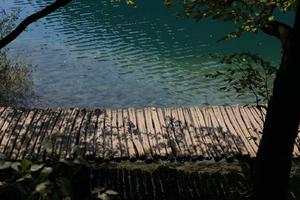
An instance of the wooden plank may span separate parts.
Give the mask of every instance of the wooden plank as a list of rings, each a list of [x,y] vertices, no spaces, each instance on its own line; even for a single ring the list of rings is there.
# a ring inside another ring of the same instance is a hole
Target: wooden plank
[[[168,131],[169,126],[172,126],[168,123],[167,125],[163,111],[161,108],[158,108],[156,109],[157,113],[161,126],[162,130],[161,135],[162,133],[162,136],[166,142],[166,147],[168,154],[168,158],[170,161],[174,161],[175,159],[176,154],[174,153],[178,151],[176,148],[176,143],[170,141],[170,137]]]
[[[295,157],[299,157],[300,155],[300,140],[298,136],[295,141],[295,143],[293,151],[293,156]]]
[[[203,131],[202,126],[199,121],[199,119],[194,106],[189,109],[190,120],[191,118],[191,123],[192,123],[200,143],[203,144],[202,147],[206,153],[207,154],[206,158],[209,159],[217,157],[217,155],[215,152],[215,151],[211,145],[206,145],[208,144],[206,136]]]
[[[239,107],[239,111],[247,126],[249,130],[250,131],[251,131],[253,136],[257,138],[257,143],[259,143],[260,138],[261,140],[261,135],[262,131],[260,125],[255,122],[253,122],[246,112],[244,108],[245,107]]]
[[[217,137],[218,143],[223,151],[227,159],[233,158],[238,151],[235,148],[234,150],[235,145],[232,144],[234,144],[230,139],[232,138],[228,137],[228,132],[224,131],[224,130],[223,126],[219,122],[214,112],[213,107],[205,107],[204,110],[206,113],[206,115],[209,115],[208,120],[211,122],[209,122],[212,127],[216,137]]]
[[[38,110],[31,110],[26,118],[26,119],[21,129],[17,139],[16,140],[14,147],[11,152],[9,157],[10,157],[11,160],[16,160],[18,157],[19,152],[22,146],[23,141],[24,141],[29,128],[34,118],[37,111]]]
[[[46,145],[46,147],[44,151],[43,159],[49,159],[57,152],[55,151],[57,144],[58,146],[57,140],[59,136],[60,138],[60,129],[64,120],[66,117],[67,110],[63,109],[62,109],[58,117],[49,132],[46,139],[48,141],[48,145]]]
[[[123,115],[123,120],[124,134],[126,141],[128,149],[128,154],[130,161],[136,161],[138,156],[138,155],[137,146],[136,148],[132,133],[131,128],[132,125],[130,124],[133,122],[130,122],[129,115],[128,111],[125,108],[123,111],[122,109]],[[140,148],[142,148],[141,146]]]
[[[103,162],[104,146],[104,132],[105,114],[105,110],[99,110],[99,112],[96,129],[95,136],[95,144],[96,142],[95,151],[95,159],[98,164]]]
[[[247,155],[248,153],[245,149],[244,147],[240,147],[241,142],[242,142],[241,138],[231,133],[220,111],[217,106],[213,106],[215,107],[211,107],[212,111],[212,112],[215,116],[216,121],[217,121],[222,129],[221,131],[222,131],[225,136],[227,143],[230,147],[235,156],[240,156],[244,154]]]
[[[95,141],[96,135],[95,137],[96,132],[96,128],[99,114],[99,109],[92,111],[89,124],[87,125],[86,138],[86,147],[85,158],[89,160],[94,160],[95,156],[95,151],[96,139]]]
[[[86,110],[78,110],[78,114],[74,123],[74,126],[71,132],[65,157],[68,159],[74,159],[76,153],[78,149],[78,144],[80,131],[80,127],[82,126],[83,121],[86,114]]]
[[[247,115],[246,112],[245,114],[242,107],[236,107],[236,112],[238,112],[240,117],[241,117],[250,135],[250,136],[249,140],[253,140],[253,141],[258,147],[259,143],[260,139],[261,139],[261,135],[257,130],[257,128],[260,128],[258,127],[254,127]]]
[[[264,120],[266,116],[266,109],[262,107],[258,108],[255,106],[247,106],[249,107],[245,108],[245,111],[248,112],[248,116],[252,118],[252,122],[258,124],[257,126],[261,127],[259,131],[258,137],[261,137],[263,133]],[[300,155],[299,148],[294,148],[295,151],[294,152],[295,154]],[[299,138],[299,136],[296,137]]]
[[[224,122],[224,124],[227,128],[227,129],[232,137],[236,145],[240,152],[241,153],[236,155],[237,157],[238,158],[242,156],[242,157],[249,156],[250,154],[246,147],[246,145],[240,134],[236,131],[229,118],[227,114],[223,109],[222,111],[222,106],[217,106],[215,110],[215,112],[218,112],[220,117]]]
[[[52,128],[54,124],[53,120],[56,119],[60,111],[59,109],[55,110],[49,109],[49,112],[45,114],[45,120],[43,125],[36,143],[36,145],[32,154],[32,156],[34,159],[35,160],[42,161],[43,157],[43,149],[44,151],[46,144],[47,146],[47,139],[44,138],[47,138],[47,132],[50,128],[52,131]]]
[[[119,139],[120,140],[121,156],[122,160],[126,160],[130,157],[129,154],[128,140],[127,138],[128,136],[125,131],[124,122],[123,113],[122,109],[118,109],[117,112],[117,123]]]
[[[113,158],[112,149],[113,151],[112,140],[112,127],[111,122],[112,118],[112,114],[110,109],[107,109],[105,115],[104,135],[104,153],[103,157],[106,162],[111,161],[109,160]]]
[[[20,119],[18,120],[18,124],[16,126],[14,130],[11,134],[11,136],[7,145],[4,151],[5,153],[5,157],[8,159],[10,159],[12,151],[16,143],[17,139],[18,138],[22,128],[24,124],[29,113],[29,110],[24,110],[26,111],[22,112]]]
[[[73,136],[72,133],[73,129],[76,121],[76,119],[79,113],[79,110],[74,108],[69,110],[71,111],[71,112],[68,119],[64,129],[61,129],[62,134],[63,132],[63,138],[62,136],[59,150],[59,154],[61,158],[66,158],[67,151],[70,141],[70,139],[71,141]]]
[[[242,134],[238,127],[234,124],[234,122],[232,118],[231,119],[223,106],[221,106],[217,108],[219,108],[222,115],[232,134],[234,134],[239,137],[240,137],[242,142],[241,147],[244,147],[246,150],[248,155],[247,156],[249,156],[253,154],[253,151],[247,140],[244,135],[245,134]],[[241,154],[243,155],[241,156],[246,156],[246,155]]]
[[[37,112],[34,117],[34,118],[28,128],[27,134],[26,135],[24,139],[19,152],[17,158],[17,160],[21,160],[25,158],[25,154],[30,141],[31,141],[33,135],[34,135],[33,133],[42,115],[43,111],[44,110],[37,110]]]
[[[151,111],[151,116],[153,121],[155,134],[156,134],[156,137],[160,153],[160,158],[163,160],[167,159],[168,155],[171,155],[172,153],[172,149],[166,144],[168,144],[167,135],[166,131],[162,124],[165,121],[162,122],[160,121],[156,108],[152,108]]]
[[[198,117],[200,126],[202,130],[202,133],[208,146],[209,146],[214,153],[215,154],[214,159],[218,161],[224,157],[224,153],[222,149],[219,145],[219,142],[215,135],[214,130],[209,120],[209,116],[206,112],[206,109],[204,114],[203,112],[202,114],[203,108],[201,111],[198,107],[194,107],[195,115],[199,116]]]
[[[250,108],[250,106],[245,106],[244,109],[244,111],[248,114],[249,118],[253,119],[251,120],[252,122],[257,124],[260,128],[262,131],[263,129],[263,124],[261,119],[259,119],[260,117],[256,114],[258,113],[253,113]]]
[[[182,109],[182,110],[185,121],[191,137],[191,139],[193,143],[200,160],[202,160],[202,156],[205,159],[209,159],[210,157],[210,156],[207,151],[207,148],[202,139],[198,137],[199,133],[197,133],[198,131],[196,128],[194,123],[190,115],[190,113],[189,109],[185,108]]]
[[[299,154],[296,156],[299,157],[300,157],[300,125],[298,129],[298,134],[296,138],[296,139],[294,146],[294,150],[295,148],[294,152]]]
[[[263,112],[264,116],[265,117],[267,113],[267,105],[265,103],[265,106],[260,107],[261,111]]]
[[[172,118],[171,109],[169,108],[165,108],[162,113],[164,114],[164,117],[166,125],[166,130],[168,134],[169,143],[168,141],[168,143],[170,146],[174,155],[175,155],[176,159],[180,161],[181,160],[184,158],[184,155],[180,147],[180,146],[176,140],[174,128],[174,119]]]
[[[239,107],[237,106],[231,106],[226,108],[231,111],[235,117],[236,121],[238,124],[240,128],[244,132],[245,136],[246,137],[253,148],[255,153],[254,155],[252,155],[253,157],[256,156],[257,149],[259,144],[253,139],[253,135],[255,137],[257,135],[254,135],[249,130],[247,127],[247,125],[243,119],[239,111]]]
[[[2,121],[3,120],[1,114],[2,116],[2,114],[6,108],[7,107],[1,106],[0,107],[0,121]]]
[[[265,119],[266,111],[267,113],[266,107],[262,106],[250,105],[248,107],[254,110],[259,115],[261,120],[263,121]]]
[[[87,141],[86,143],[87,135],[87,131],[88,125],[90,122],[90,120],[92,112],[86,110],[86,113],[84,117],[83,121],[79,130],[78,143],[78,151],[75,156],[84,157],[87,149]]]
[[[31,135],[31,136],[30,140],[29,140],[25,150],[23,154],[24,154],[24,158],[30,159],[31,160],[33,159],[32,154],[32,153],[34,150],[35,145],[38,140],[38,138],[41,132],[42,126],[44,126],[45,121],[47,118],[47,114],[51,111],[48,109],[42,111],[40,119],[37,121],[35,126],[30,133]]]
[[[191,158],[194,161],[198,160],[200,158],[201,152],[197,153],[197,147],[196,147],[190,132],[189,131],[189,126],[184,117],[183,110],[182,108],[178,108],[177,110],[176,108],[178,118],[178,122],[180,122],[179,124],[183,133],[184,140],[186,144],[186,146],[189,152],[190,152]],[[201,161],[203,159],[202,157]]]
[[[299,138],[296,138],[295,143],[293,149],[293,156],[295,157],[299,157],[300,155],[300,149],[298,144],[296,144],[296,142],[299,143],[296,141],[299,141]]]
[[[72,110],[70,109],[64,109],[61,114],[60,117],[59,122],[58,120],[51,134],[52,146],[51,152],[47,150],[47,156],[49,157],[53,155],[53,154],[59,156],[60,154],[60,149],[63,136],[64,138],[65,136],[64,131],[69,118],[72,112]]]
[[[260,124],[261,122],[263,125],[265,118],[265,111],[264,113],[263,108],[258,108],[255,106],[248,106],[249,110],[256,116],[258,117],[256,118],[260,120]]]
[[[8,107],[4,109],[0,117],[1,121],[0,119],[0,132],[2,128],[2,127],[6,121],[6,119],[11,111],[12,112],[14,111],[9,107]],[[0,133],[0,137],[1,139],[1,135]]]
[[[121,151],[121,147],[120,140],[118,133],[117,116],[117,112],[116,110],[112,110],[112,139],[113,155],[114,159],[118,161],[120,160],[122,155]]]
[[[239,133],[243,135],[245,140],[245,143],[248,143],[251,148],[251,152],[250,156],[253,157],[257,156],[256,155],[257,150],[258,146],[251,140],[251,136],[244,125],[238,122],[242,122],[238,120],[238,118],[237,113],[233,112],[232,107],[230,106],[226,107],[224,107],[224,108],[229,116],[231,117],[234,127],[235,126]]]
[[[207,128],[203,118],[202,114],[199,115],[197,110],[196,107],[191,107],[190,109],[192,118],[195,124],[197,129],[198,129],[199,135],[202,139],[207,147],[208,151],[210,154],[212,158],[217,159],[221,158],[221,156],[218,152],[214,145],[210,136]]]
[[[146,133],[148,137],[149,141],[152,151],[154,159],[156,159],[160,158],[160,148],[158,144],[156,135],[153,124],[152,119],[151,112],[150,108],[146,108],[142,111],[144,111],[145,120],[147,132]]]
[[[2,141],[2,140],[4,137],[6,129],[10,126],[9,125],[13,119],[14,116],[16,112],[16,110],[10,107],[8,107],[4,112],[3,120],[1,124],[0,125],[0,145]]]
[[[131,131],[132,138],[140,159],[144,160],[145,158],[146,160],[146,153],[143,144],[143,142],[140,131],[139,132],[136,118],[136,114],[135,109],[131,108],[129,108],[128,111],[130,123]]]
[[[148,138],[147,131],[146,127],[145,122],[144,114],[142,109],[137,109],[136,112],[136,116],[138,129],[141,136],[142,142],[142,144],[144,148],[146,159],[146,160],[151,161],[153,160],[153,149],[152,151],[151,146]]]
[[[177,110],[175,109],[171,109],[171,117],[172,117],[174,121],[173,120],[174,129],[174,133],[177,143],[179,146],[183,155],[183,158],[187,160],[190,159],[191,155],[191,152],[189,150],[185,136],[183,131],[183,127],[182,126],[183,122],[181,122],[178,116]]]
[[[11,137],[16,137],[15,134],[16,134],[15,129],[22,114],[22,111],[17,109],[12,119],[7,128],[3,133],[2,131],[2,140],[0,144],[0,153],[4,155],[6,155],[5,152],[6,149],[8,144],[11,139]]]
[[[256,133],[259,138],[261,138],[262,135],[263,125],[257,121],[247,107],[244,107],[240,110],[244,113],[244,117],[245,115],[249,120],[252,125],[253,129]]]

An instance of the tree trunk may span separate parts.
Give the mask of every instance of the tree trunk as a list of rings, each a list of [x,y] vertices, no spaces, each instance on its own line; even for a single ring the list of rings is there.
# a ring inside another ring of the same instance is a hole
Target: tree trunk
[[[299,88],[300,84],[300,44],[299,39],[300,33],[299,29],[300,25],[300,10],[298,4],[296,13],[295,24],[292,31],[289,34],[284,42],[282,60],[274,82],[273,95],[268,105],[267,113],[264,125],[263,134],[257,154],[256,162],[254,170],[254,199],[258,200],[275,199],[284,200],[288,198],[288,185],[291,166],[291,161],[295,139],[298,133],[300,114],[300,92]]]

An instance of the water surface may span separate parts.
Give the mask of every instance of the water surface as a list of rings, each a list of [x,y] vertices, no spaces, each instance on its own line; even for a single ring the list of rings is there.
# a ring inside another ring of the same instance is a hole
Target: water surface
[[[18,38],[9,47],[12,52],[20,53],[26,56],[28,61],[36,66],[33,72],[34,88],[37,97],[31,106],[44,107],[87,107],[114,108],[160,106],[189,106],[207,103],[212,104],[242,104],[254,102],[252,96],[236,98],[235,94],[226,94],[218,91],[219,81],[206,79],[204,75],[222,67],[215,61],[207,58],[207,53],[226,53],[242,51],[249,51],[259,54],[275,63],[279,63],[280,53],[279,42],[261,33],[257,34],[245,34],[241,39],[229,42],[217,43],[216,40],[233,30],[234,25],[226,23],[218,23],[208,20],[197,24],[191,20],[182,20],[175,16],[175,10],[164,7],[161,0],[138,0],[136,8],[118,4],[113,4],[108,0],[74,0],[71,4],[62,9],[33,24]],[[42,8],[52,1],[46,0],[2,0],[1,6],[9,10],[21,8],[20,20],[32,13]]]

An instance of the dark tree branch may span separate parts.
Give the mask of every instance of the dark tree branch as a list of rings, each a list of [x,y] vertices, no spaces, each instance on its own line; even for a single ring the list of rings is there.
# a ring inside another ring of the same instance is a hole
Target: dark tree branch
[[[261,27],[261,29],[262,31],[267,34],[275,37],[281,40],[283,47],[290,33],[292,32],[293,28],[286,24],[276,21],[272,21]]]
[[[273,15],[273,12],[276,6],[273,2],[267,1],[265,6],[261,13],[262,18],[261,19],[261,30],[265,33],[269,35],[273,36],[277,38],[281,41],[282,45],[283,48],[284,46],[286,41],[293,28],[289,26],[288,25],[275,20],[276,21],[268,21],[268,18]]]
[[[73,0],[56,0],[55,2],[49,5],[40,11],[29,16],[25,19],[10,33],[1,40],[0,41],[0,49],[4,48],[6,46],[15,39],[25,30],[27,26],[36,21],[44,17],[53,12],[59,8],[64,6]]]

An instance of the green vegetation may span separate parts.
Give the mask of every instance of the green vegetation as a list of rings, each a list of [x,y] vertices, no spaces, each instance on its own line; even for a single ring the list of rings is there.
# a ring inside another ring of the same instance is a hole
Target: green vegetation
[[[4,50],[0,50],[0,105],[26,105],[26,100],[30,96],[32,96],[32,85],[31,72],[32,66],[19,58],[15,57],[11,58],[8,55],[8,49]],[[8,16],[3,9],[0,13],[0,38],[2,38],[12,30],[14,26],[14,23],[17,17],[17,12],[14,12]]]
[[[23,62],[17,63],[8,58],[7,52],[3,51],[0,51],[0,105],[25,105],[27,100],[32,94],[32,80],[30,75],[32,66]]]
[[[44,163],[32,162],[28,160],[23,160],[20,162],[14,162],[2,161],[0,164],[0,199],[26,199],[30,200],[41,199],[49,200],[62,199],[120,199],[120,195],[116,191],[102,187],[94,183],[102,179],[111,180],[109,184],[112,187],[117,188],[117,186],[111,184],[120,184],[117,177],[124,179],[116,175],[123,171],[132,177],[133,173],[136,178],[141,178],[145,180],[152,176],[154,181],[166,181],[170,184],[179,183],[182,187],[188,191],[195,192],[195,188],[189,188],[192,186],[188,183],[196,180],[188,178],[182,186],[182,177],[200,176],[203,180],[207,179],[207,187],[212,187],[206,189],[199,185],[198,189],[205,194],[217,193],[215,186],[209,185],[212,180],[225,184],[224,191],[227,199],[249,199],[251,196],[251,184],[252,162],[240,161],[236,161],[232,163],[223,162],[215,163],[192,163],[188,162],[180,163],[153,163],[149,164],[141,163],[133,163],[128,161],[97,164],[91,164],[80,158],[77,158],[73,161],[61,159],[57,157]],[[300,164],[297,160],[293,161],[292,171],[290,176],[289,199],[297,199],[300,195],[299,185],[300,181]],[[132,186],[123,185],[124,189],[128,189]],[[232,180],[226,183],[225,179]],[[222,199],[220,195],[216,199]],[[162,186],[168,188],[167,184]],[[135,184],[132,181],[128,184]],[[175,188],[172,188],[176,194]],[[100,173],[103,175],[96,176]]]
[[[230,91],[234,91],[237,95],[237,96],[241,96],[250,94],[254,95],[257,106],[265,103],[270,100],[270,98],[272,91],[272,84],[274,80],[277,68],[269,62],[255,54],[247,53],[237,53],[230,55],[212,55],[213,58],[218,58],[221,64],[225,65],[222,69],[215,72],[211,74],[206,75],[208,78],[220,80],[222,86],[218,89],[226,92]]]
[[[33,163],[29,160],[23,160],[20,162],[12,162],[4,161],[0,163],[0,199],[29,200],[39,200],[43,199],[47,200],[76,199],[101,199],[105,200],[114,199],[118,199],[118,194],[111,190],[107,190],[103,188],[91,187],[91,172],[93,169],[92,165],[91,165],[84,160],[80,158],[75,159],[74,161],[60,160],[56,157],[43,164],[41,163]]]
[[[211,18],[215,20],[221,20],[227,22],[232,22],[237,24],[238,28],[232,32],[228,34],[219,40],[225,40],[234,39],[240,37],[243,32],[247,32],[256,33],[261,29],[271,34],[275,30],[273,26],[278,23],[274,14],[274,10],[276,9],[282,13],[290,11],[295,11],[297,4],[297,0],[271,0],[267,1],[257,0],[244,0],[240,1],[230,0],[225,1],[209,0],[186,0],[182,1],[172,0],[164,0],[165,4],[169,6],[175,4],[179,4],[183,5],[183,11],[177,14],[180,16],[187,18],[192,18],[196,21],[200,21],[205,18]],[[283,26],[285,24],[279,24]]]

